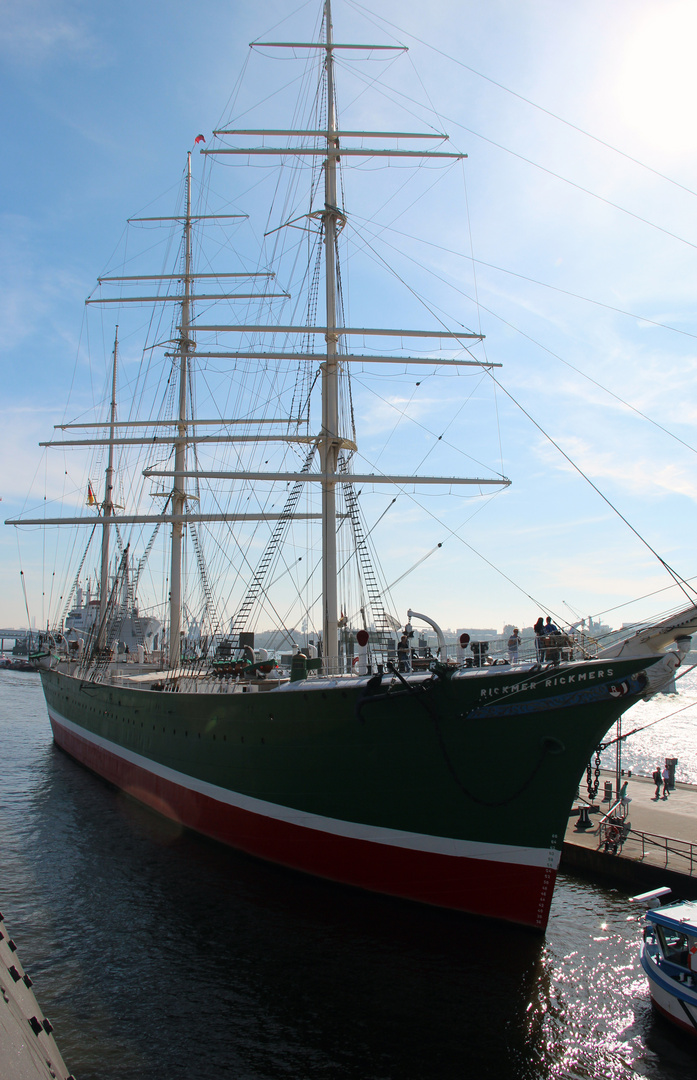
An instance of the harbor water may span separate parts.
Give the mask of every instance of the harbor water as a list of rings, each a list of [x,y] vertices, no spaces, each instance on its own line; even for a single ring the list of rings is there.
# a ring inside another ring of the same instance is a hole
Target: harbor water
[[[448,1080],[470,1075],[495,1080],[576,1080],[582,1078],[677,1080],[695,1072],[695,1045],[653,1015],[639,963],[639,917],[624,892],[563,875],[558,880],[547,936],[364,894],[263,864],[176,829],[75,764],[53,747],[39,677],[0,669],[0,907],[68,1066],[79,1080],[282,1080]],[[678,757],[677,779],[697,783],[697,708],[652,723],[697,699],[697,676],[689,673],[680,684],[681,694],[637,706],[624,717],[623,730],[653,723],[622,746],[622,766],[646,774],[667,756]],[[603,766],[612,767],[615,748],[603,755]]]

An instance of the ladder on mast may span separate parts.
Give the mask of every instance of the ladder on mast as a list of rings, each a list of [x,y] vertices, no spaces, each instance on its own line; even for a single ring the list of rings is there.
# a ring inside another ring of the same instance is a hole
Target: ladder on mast
[[[233,648],[240,649],[240,635],[244,630],[253,609],[264,586],[264,581],[269,569],[274,555],[277,551],[291,521],[304,486],[303,481],[296,481],[287,499],[282,512],[275,526],[270,540],[253,575],[252,579],[241,605],[231,622],[230,633]],[[308,473],[317,446],[313,445],[308,452],[301,473]]]

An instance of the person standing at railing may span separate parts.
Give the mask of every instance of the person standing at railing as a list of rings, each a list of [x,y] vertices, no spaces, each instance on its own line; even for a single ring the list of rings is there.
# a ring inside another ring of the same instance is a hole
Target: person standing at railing
[[[619,808],[622,817],[626,818],[627,814],[628,814],[629,804],[632,800],[628,795],[628,781],[624,781],[624,782],[619,793]]]
[[[411,651],[409,637],[406,630],[402,635],[397,647],[398,663],[398,669],[400,672],[407,673],[411,671]]]
[[[513,632],[509,638],[507,644],[508,648],[509,662],[513,664],[518,662],[518,652],[521,642],[518,628],[514,628]]]
[[[542,639],[545,633],[544,624],[544,620],[541,615],[535,623],[533,628],[535,635],[535,645],[537,658],[541,663],[544,659],[544,650],[542,646]]]

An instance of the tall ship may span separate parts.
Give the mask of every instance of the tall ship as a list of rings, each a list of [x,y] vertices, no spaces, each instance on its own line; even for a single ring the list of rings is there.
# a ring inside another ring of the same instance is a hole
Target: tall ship
[[[402,179],[397,167],[458,168],[463,158],[442,132],[344,130],[337,115],[336,76],[345,58],[398,54],[401,46],[335,42],[330,3],[325,0],[316,41],[256,42],[256,47],[297,60],[308,107],[283,129],[226,126],[195,140],[200,183],[188,153],[179,203],[172,213],[131,219],[133,229],[164,230],[163,268],[135,273],[130,251],[117,272],[104,273],[87,304],[120,317],[100,415],[63,424],[50,446],[88,455],[87,504],[59,517],[19,518],[7,524],[65,528],[75,552],[63,608],[43,638],[41,677],[55,743],[73,758],[167,818],[256,857],[364,890],[545,929],[566,826],[582,772],[607,731],[631,705],[669,685],[697,626],[697,606],[689,606],[600,649],[574,633],[542,635],[530,653],[492,659],[488,643],[462,637],[450,648],[435,612],[397,611],[376,554],[373,534],[399,493],[427,489],[457,497],[502,489],[510,479],[492,469],[471,477],[405,472],[373,448],[376,420],[354,407],[354,380],[370,387],[405,371],[413,381],[437,375],[439,394],[465,394],[468,375],[491,373],[480,334],[429,309],[424,327],[390,327],[390,291],[381,305],[387,326],[365,325],[349,311],[348,274],[357,241],[347,203],[353,168],[364,186],[369,165]],[[265,184],[272,210],[256,227],[257,257],[239,254],[233,239],[247,221],[232,201]],[[85,601],[83,582],[94,565],[99,584]],[[415,635],[426,628],[433,647],[415,649]],[[260,630],[274,623],[278,637],[261,642]],[[142,352],[134,354],[134,334],[146,327]],[[225,200],[213,195],[231,180],[235,191]],[[372,430],[359,444],[361,421]],[[204,253],[211,230],[215,255]]]

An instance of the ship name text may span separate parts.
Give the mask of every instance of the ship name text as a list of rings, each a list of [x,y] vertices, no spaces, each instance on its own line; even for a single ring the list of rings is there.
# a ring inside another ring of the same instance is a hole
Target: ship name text
[[[555,677],[537,681],[519,683],[501,687],[495,687],[481,690],[480,697],[484,698],[496,696],[521,693],[541,686],[550,687],[569,685],[586,682],[613,676],[613,668],[607,668]]]

